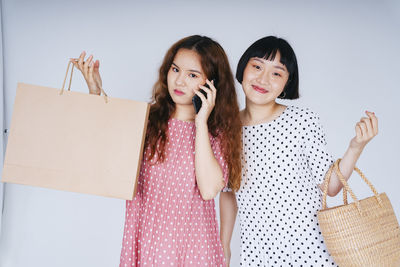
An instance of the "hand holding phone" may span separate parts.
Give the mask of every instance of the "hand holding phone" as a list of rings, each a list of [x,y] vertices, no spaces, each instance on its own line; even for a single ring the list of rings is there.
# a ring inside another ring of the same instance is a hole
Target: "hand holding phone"
[[[195,94],[192,99],[192,102],[194,106],[196,114],[200,111],[202,105],[202,101],[200,97],[199,96]],[[198,90],[207,98],[207,93],[202,89]],[[216,81],[214,78],[212,81],[214,86],[217,87]],[[209,85],[206,83],[202,86],[204,86],[210,89]]]
[[[195,94],[192,99],[192,102],[194,106],[196,114],[200,111],[202,105],[202,101],[200,97],[199,96]],[[202,89],[198,90],[207,98],[207,93]],[[209,88],[208,84],[203,85],[208,88]]]

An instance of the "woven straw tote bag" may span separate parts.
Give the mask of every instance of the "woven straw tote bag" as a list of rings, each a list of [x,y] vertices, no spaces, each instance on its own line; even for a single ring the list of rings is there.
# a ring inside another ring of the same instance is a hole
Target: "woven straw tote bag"
[[[339,169],[339,158],[330,168],[327,173],[324,184],[322,208],[318,213],[318,219],[321,231],[328,250],[337,264],[341,267],[400,267],[400,228],[389,199],[385,193],[378,194],[374,187],[359,169],[355,167],[355,170],[369,186],[374,194],[373,196],[359,201],[350,188]],[[326,200],[329,182],[333,169],[336,173],[343,185],[343,195],[344,205],[330,208],[326,208]],[[347,200],[347,192],[349,192],[354,202],[349,204]]]

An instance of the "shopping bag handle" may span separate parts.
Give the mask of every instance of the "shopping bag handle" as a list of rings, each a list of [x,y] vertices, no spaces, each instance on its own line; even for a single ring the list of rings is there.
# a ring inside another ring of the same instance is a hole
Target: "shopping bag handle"
[[[61,96],[63,94],[66,81],[70,67],[70,66],[72,62],[70,60],[67,67],[67,69],[63,83],[60,93]],[[71,87],[72,78],[74,67],[74,65],[72,65],[72,67],[70,77],[68,89],[69,92]],[[108,97],[106,93],[105,92],[101,86],[100,88],[101,92],[103,95],[106,103],[108,103]]]
[[[326,175],[323,188],[323,193],[322,210],[326,209],[326,201],[329,182],[333,171],[334,169],[340,181],[343,185],[343,200],[345,205],[349,204],[348,203],[347,196],[347,192],[349,192],[360,214],[362,214],[360,203],[359,201],[353,192],[342,174],[339,168],[339,164],[341,160],[339,157],[339,159],[335,161],[335,163],[331,165]],[[365,176],[361,171],[361,170],[356,167],[354,167],[354,169],[361,177],[364,181],[369,186],[377,200],[380,205],[383,206],[382,201],[377,191],[372,184]]]

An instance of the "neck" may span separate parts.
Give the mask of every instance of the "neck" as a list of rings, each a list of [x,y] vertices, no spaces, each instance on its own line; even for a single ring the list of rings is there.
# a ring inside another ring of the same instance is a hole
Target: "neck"
[[[175,111],[172,116],[173,118],[184,121],[189,121],[193,122],[195,119],[195,111],[193,105],[184,105],[176,104],[175,107]]]
[[[243,122],[244,125],[248,125],[257,124],[270,121],[274,119],[275,119],[276,115],[281,113],[281,111],[286,107],[280,104],[279,104],[274,101],[272,101],[266,104],[260,105],[253,103],[246,99],[246,106],[243,112],[242,118]]]

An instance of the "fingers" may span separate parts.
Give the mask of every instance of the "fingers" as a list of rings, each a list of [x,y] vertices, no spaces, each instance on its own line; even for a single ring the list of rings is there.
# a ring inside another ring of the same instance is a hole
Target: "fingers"
[[[378,134],[378,118],[376,116],[374,112],[365,111],[367,112],[366,113],[370,119],[371,121],[372,126],[372,130],[375,136],[376,135]]]
[[[373,136],[372,124],[370,118],[364,117],[362,118],[361,118],[360,122],[363,122],[364,127],[365,125],[366,132],[365,132],[362,134],[368,137]]]
[[[99,71],[100,64],[99,60],[96,60],[94,63],[94,71],[97,72]]]
[[[215,105],[216,93],[216,89],[213,84],[213,82],[210,82],[207,78],[206,82],[207,84],[210,88],[205,87],[207,86],[199,85],[199,88],[203,89],[206,92],[207,96],[207,100],[210,105]]]
[[[199,96],[202,102],[202,109],[204,105],[207,104],[207,100],[205,96],[198,90],[196,90],[195,93],[198,97]]]
[[[374,113],[366,111],[366,113],[368,117],[362,117],[358,123],[356,125],[356,129],[355,127],[356,132],[356,136],[360,141],[367,142],[377,135],[378,131],[378,122],[377,118]]]
[[[85,78],[85,79],[89,79],[94,80],[94,75],[100,76],[99,75],[99,68],[100,64],[99,60],[97,60],[93,62],[93,55],[89,56],[85,62],[85,60],[86,52],[84,51],[80,54],[79,58],[71,58],[70,60],[74,65],[74,67],[78,68],[83,74]]]
[[[200,85],[199,84],[199,88],[205,91],[207,96],[207,97],[206,101],[211,102],[212,100],[212,93],[211,89],[207,88],[206,86]],[[199,91],[198,89],[197,91]]]
[[[94,68],[94,64],[93,63],[89,63],[88,72],[88,74],[89,78],[94,80],[93,75]]]
[[[212,92],[212,97],[213,103],[215,103],[216,95],[217,91],[214,85],[214,80],[211,81],[211,82],[207,79],[206,78],[206,82],[209,86]]]
[[[89,68],[93,58],[93,55],[90,55],[87,60],[83,63],[83,72],[86,77],[89,73]]]
[[[361,133],[362,137],[368,136],[367,135],[367,127],[363,121],[361,119],[357,124],[360,129],[361,129]]]
[[[365,136],[369,138],[371,138],[377,135],[378,131],[378,120],[374,113],[372,112],[367,111],[364,113],[366,113],[368,117],[365,117],[361,118],[360,123],[361,121],[363,126],[364,125],[366,129],[366,131],[363,131],[363,136]]]
[[[80,54],[79,58],[71,58],[70,61],[74,64],[74,68],[75,67],[81,71],[84,77],[89,89],[89,92],[95,94],[99,94],[100,91],[102,86],[102,83],[100,75],[99,70],[100,63],[99,60],[94,61],[93,58],[94,59],[93,55],[91,55],[85,60],[86,52],[84,51]]]
[[[70,57],[70,61],[74,66],[75,67],[79,69],[78,63],[77,60],[79,59],[71,58]]]
[[[359,123],[357,123],[355,127],[356,134],[356,138],[359,140],[363,139],[362,138],[362,130],[360,126],[359,127]]]
[[[82,71],[83,71],[83,67],[84,59],[86,55],[86,53],[84,50],[80,55],[78,59],[78,68]]]

